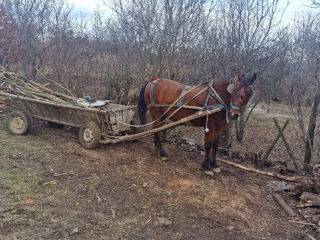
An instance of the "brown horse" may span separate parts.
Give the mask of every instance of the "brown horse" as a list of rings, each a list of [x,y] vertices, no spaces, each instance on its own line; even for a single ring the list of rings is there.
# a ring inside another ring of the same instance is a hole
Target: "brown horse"
[[[205,159],[202,165],[203,169],[210,175],[221,171],[216,161],[216,152],[219,138],[225,125],[228,121],[228,117],[235,120],[239,114],[242,107],[246,105],[252,93],[252,85],[256,79],[256,73],[251,76],[244,74],[238,72],[237,76],[232,78],[217,79],[209,83],[204,83],[194,87],[187,86],[168,79],[161,79],[155,78],[153,81],[146,83],[140,92],[138,104],[138,112],[141,124],[145,124],[146,112],[148,109],[154,122],[154,127],[158,127],[163,124],[164,120],[169,119],[173,121],[177,121],[194,113],[200,110],[210,110],[216,108],[221,108],[221,111],[208,116],[193,120],[189,123],[193,126],[205,127]],[[167,155],[162,146],[160,139],[161,133],[159,132],[155,134],[155,147],[162,159],[166,159]]]

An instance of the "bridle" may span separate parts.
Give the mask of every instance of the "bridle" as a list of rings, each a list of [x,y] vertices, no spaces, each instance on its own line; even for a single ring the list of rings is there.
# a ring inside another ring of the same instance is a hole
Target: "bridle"
[[[233,100],[233,96],[235,93],[235,89],[237,84],[239,83],[237,77],[236,77],[232,79],[231,80],[227,88],[227,91],[231,94],[230,105],[230,109],[233,109],[239,112],[241,112],[242,101],[240,93],[240,88],[237,92],[238,96],[237,97],[239,101],[241,107],[234,105]],[[252,85],[250,85],[245,89],[247,95],[248,93],[248,100],[250,99],[253,93],[252,88]],[[251,90],[252,91],[248,92],[248,88],[252,89]]]

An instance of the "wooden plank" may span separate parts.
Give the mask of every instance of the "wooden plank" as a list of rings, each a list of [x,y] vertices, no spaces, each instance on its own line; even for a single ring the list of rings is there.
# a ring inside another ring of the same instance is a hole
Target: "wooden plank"
[[[122,137],[117,139],[111,140],[101,140],[100,143],[107,144],[115,144],[121,142],[130,141],[138,139],[152,134],[158,132],[181,125],[187,122],[215,113],[221,111],[221,108],[211,110],[202,112],[197,112],[187,117],[183,118],[178,121],[167,124],[163,126],[136,134],[125,136]]]
[[[273,198],[274,198],[279,205],[285,210],[290,217],[293,217],[297,215],[296,213],[285,201],[278,193],[272,193]]]

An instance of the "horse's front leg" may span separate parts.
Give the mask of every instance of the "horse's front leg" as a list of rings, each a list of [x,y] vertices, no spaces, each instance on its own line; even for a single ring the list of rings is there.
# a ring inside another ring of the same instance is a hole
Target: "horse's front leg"
[[[220,138],[216,137],[213,130],[212,130],[205,134],[205,159],[202,166],[206,174],[207,173],[209,175],[214,175],[214,173],[219,173],[220,171],[220,169],[216,161],[216,156],[219,139]]]
[[[212,156],[210,160],[210,166],[212,167],[212,171],[215,173],[220,173],[221,171],[219,165],[217,164],[216,157],[217,150],[219,141],[219,137],[217,137],[213,139],[212,150],[211,148],[212,154]]]

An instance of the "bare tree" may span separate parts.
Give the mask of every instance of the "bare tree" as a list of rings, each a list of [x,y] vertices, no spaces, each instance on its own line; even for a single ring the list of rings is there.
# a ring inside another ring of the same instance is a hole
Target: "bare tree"
[[[319,28],[319,20],[313,15],[309,14],[309,15],[296,21],[296,28],[291,51],[291,75],[290,82],[291,80],[290,92],[288,93],[289,101],[293,115],[299,124],[300,130],[300,137],[305,143],[305,153],[304,162],[305,168],[308,168],[312,158],[312,152],[316,123],[316,119],[318,112],[318,108],[320,100],[320,85],[319,78],[320,62],[319,55],[320,35],[318,30]],[[308,126],[305,126],[306,118],[309,115],[309,122]],[[313,105],[310,110],[309,105]]]

